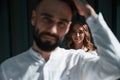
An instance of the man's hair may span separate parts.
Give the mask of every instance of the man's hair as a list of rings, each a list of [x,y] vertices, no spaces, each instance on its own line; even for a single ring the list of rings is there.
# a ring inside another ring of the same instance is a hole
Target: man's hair
[[[75,6],[74,2],[71,0],[60,0],[58,1],[62,1],[66,3],[71,9],[73,14],[75,14],[77,12],[77,8]],[[33,8],[35,11],[38,6],[39,4],[40,6],[40,3],[44,0],[33,0]]]

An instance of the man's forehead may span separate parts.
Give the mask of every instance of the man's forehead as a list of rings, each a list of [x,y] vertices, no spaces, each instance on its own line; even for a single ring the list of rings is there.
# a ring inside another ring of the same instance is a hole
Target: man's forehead
[[[45,17],[53,19],[59,21],[63,21],[68,23],[72,21],[65,18],[62,18],[56,17],[50,14],[46,13],[41,13],[40,15]]]
[[[49,14],[53,16],[59,17],[64,19],[65,17],[67,20],[71,20],[72,16],[72,12],[70,8],[66,3],[62,2],[59,0],[55,0],[49,1],[51,0],[43,0],[41,4],[40,4],[38,9],[40,13],[45,13]],[[53,3],[53,1],[54,1],[54,2]]]

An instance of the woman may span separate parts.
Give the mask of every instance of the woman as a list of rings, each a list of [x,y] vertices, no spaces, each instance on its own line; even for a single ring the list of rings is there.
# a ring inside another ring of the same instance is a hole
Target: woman
[[[96,51],[94,46],[92,42],[91,43],[91,38],[89,30],[87,24],[82,23],[79,21],[75,21],[77,22],[73,22],[70,27],[70,29],[67,35],[66,36],[66,48],[69,49],[82,49],[86,51],[87,52],[91,52],[95,54],[96,54]]]

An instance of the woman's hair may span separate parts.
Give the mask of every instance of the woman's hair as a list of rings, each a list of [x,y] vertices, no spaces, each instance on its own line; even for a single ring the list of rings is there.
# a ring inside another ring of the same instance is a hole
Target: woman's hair
[[[66,44],[65,44],[67,49],[75,49],[74,44],[72,38],[73,29],[74,25],[80,25],[78,26],[83,28],[83,32],[85,36],[84,35],[83,46],[87,48],[87,51],[91,51],[95,50],[95,48],[92,42],[91,43],[91,38],[89,29],[87,25],[88,24],[81,23],[80,21],[76,21],[72,23],[70,27],[70,29],[67,35],[66,36]]]

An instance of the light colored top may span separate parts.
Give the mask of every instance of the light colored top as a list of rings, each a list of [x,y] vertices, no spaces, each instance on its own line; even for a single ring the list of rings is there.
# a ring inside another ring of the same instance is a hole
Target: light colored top
[[[98,55],[97,54],[96,50],[88,51],[87,51],[88,49],[86,47],[82,49],[86,52],[87,52],[88,52],[94,55]]]
[[[120,78],[120,44],[116,38],[110,30],[106,24],[101,14],[97,15],[95,15],[88,18],[87,21],[88,24],[91,30],[93,38],[97,47],[97,51],[99,55],[100,56],[92,55],[89,53],[87,53],[83,50],[67,50],[58,47],[55,51],[51,52],[51,55],[48,61],[46,63],[45,61],[40,54],[36,52],[31,48],[25,52],[24,52],[19,55],[9,59],[2,63],[0,67],[0,80],[116,80],[119,76]]]

